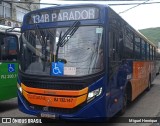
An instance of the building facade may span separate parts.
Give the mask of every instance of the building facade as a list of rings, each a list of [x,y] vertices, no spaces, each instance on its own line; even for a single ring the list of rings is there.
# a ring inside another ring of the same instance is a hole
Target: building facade
[[[40,4],[31,4],[32,2],[36,3],[40,3],[40,0],[3,0],[5,1],[1,0],[3,1],[0,4],[0,25],[4,25],[14,27],[20,27],[22,23],[23,19],[23,16],[27,13],[33,10],[39,9],[40,8]]]

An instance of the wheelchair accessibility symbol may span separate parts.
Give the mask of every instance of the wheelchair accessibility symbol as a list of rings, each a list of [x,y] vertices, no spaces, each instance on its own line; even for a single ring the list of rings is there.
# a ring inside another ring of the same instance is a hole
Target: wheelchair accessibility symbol
[[[9,73],[14,72],[15,72],[15,65],[13,64],[8,64],[8,72],[11,72]]]
[[[51,75],[63,75],[64,71],[64,63],[58,62],[53,62],[52,65]]]

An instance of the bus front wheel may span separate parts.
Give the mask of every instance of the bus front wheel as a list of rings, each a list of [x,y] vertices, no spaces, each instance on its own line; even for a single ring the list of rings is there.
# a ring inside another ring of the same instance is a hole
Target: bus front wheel
[[[123,97],[123,99],[122,108],[119,113],[119,115],[123,115],[125,113],[127,105],[127,95],[126,90]]]

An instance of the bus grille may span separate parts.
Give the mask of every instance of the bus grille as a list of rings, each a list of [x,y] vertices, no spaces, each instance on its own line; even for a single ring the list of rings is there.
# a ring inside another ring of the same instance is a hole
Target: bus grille
[[[52,82],[46,81],[48,82],[44,81],[37,81],[27,80],[23,80],[23,82],[22,82],[25,86],[35,88],[47,89],[62,90],[80,90],[86,87],[85,86],[84,84],[80,84],[78,83],[79,84],[74,83],[76,84],[68,84],[64,82],[65,83],[61,82]]]

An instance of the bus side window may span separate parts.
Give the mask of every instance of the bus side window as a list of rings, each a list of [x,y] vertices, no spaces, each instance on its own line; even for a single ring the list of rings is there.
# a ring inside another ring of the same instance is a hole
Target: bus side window
[[[124,35],[125,41],[125,53],[124,54],[126,59],[132,59],[134,55],[133,54],[133,49],[134,35],[132,31],[128,28],[126,26],[125,31],[125,37]]]
[[[141,50],[140,52],[141,48],[140,47],[141,43],[141,39],[137,36],[135,36],[135,43],[134,41],[135,50],[134,55],[135,59],[140,59],[141,57]]]
[[[123,44],[123,35],[116,34],[115,32],[110,32],[109,35],[109,50],[110,48],[109,52],[109,56],[112,61],[117,61],[121,60],[122,56],[122,54],[123,50],[122,52]]]
[[[144,60],[146,59],[146,44],[144,40],[143,39],[141,44],[142,54],[142,58],[141,56],[142,60]]]
[[[155,50],[154,52],[155,48],[154,46],[152,51],[153,55],[152,53],[153,57],[153,60],[155,60]]]
[[[150,59],[153,60],[153,54],[152,51],[153,53],[153,48],[151,44],[150,46]]]
[[[121,46],[124,46],[122,45],[121,45],[123,40],[121,39],[120,41],[119,37],[118,33],[117,35],[115,31],[110,31],[109,34],[109,70],[110,68],[109,73],[109,75],[112,76],[113,72],[114,74],[117,69],[119,65],[119,61],[121,60],[121,53],[120,55],[121,49],[120,51]]]
[[[124,57],[123,58],[124,52],[123,54],[124,48],[123,36],[122,31],[119,35],[119,36],[118,40],[119,38],[118,43],[119,46],[118,47],[119,57],[121,61]]]
[[[150,60],[150,44],[146,43],[147,45],[147,60]]]

